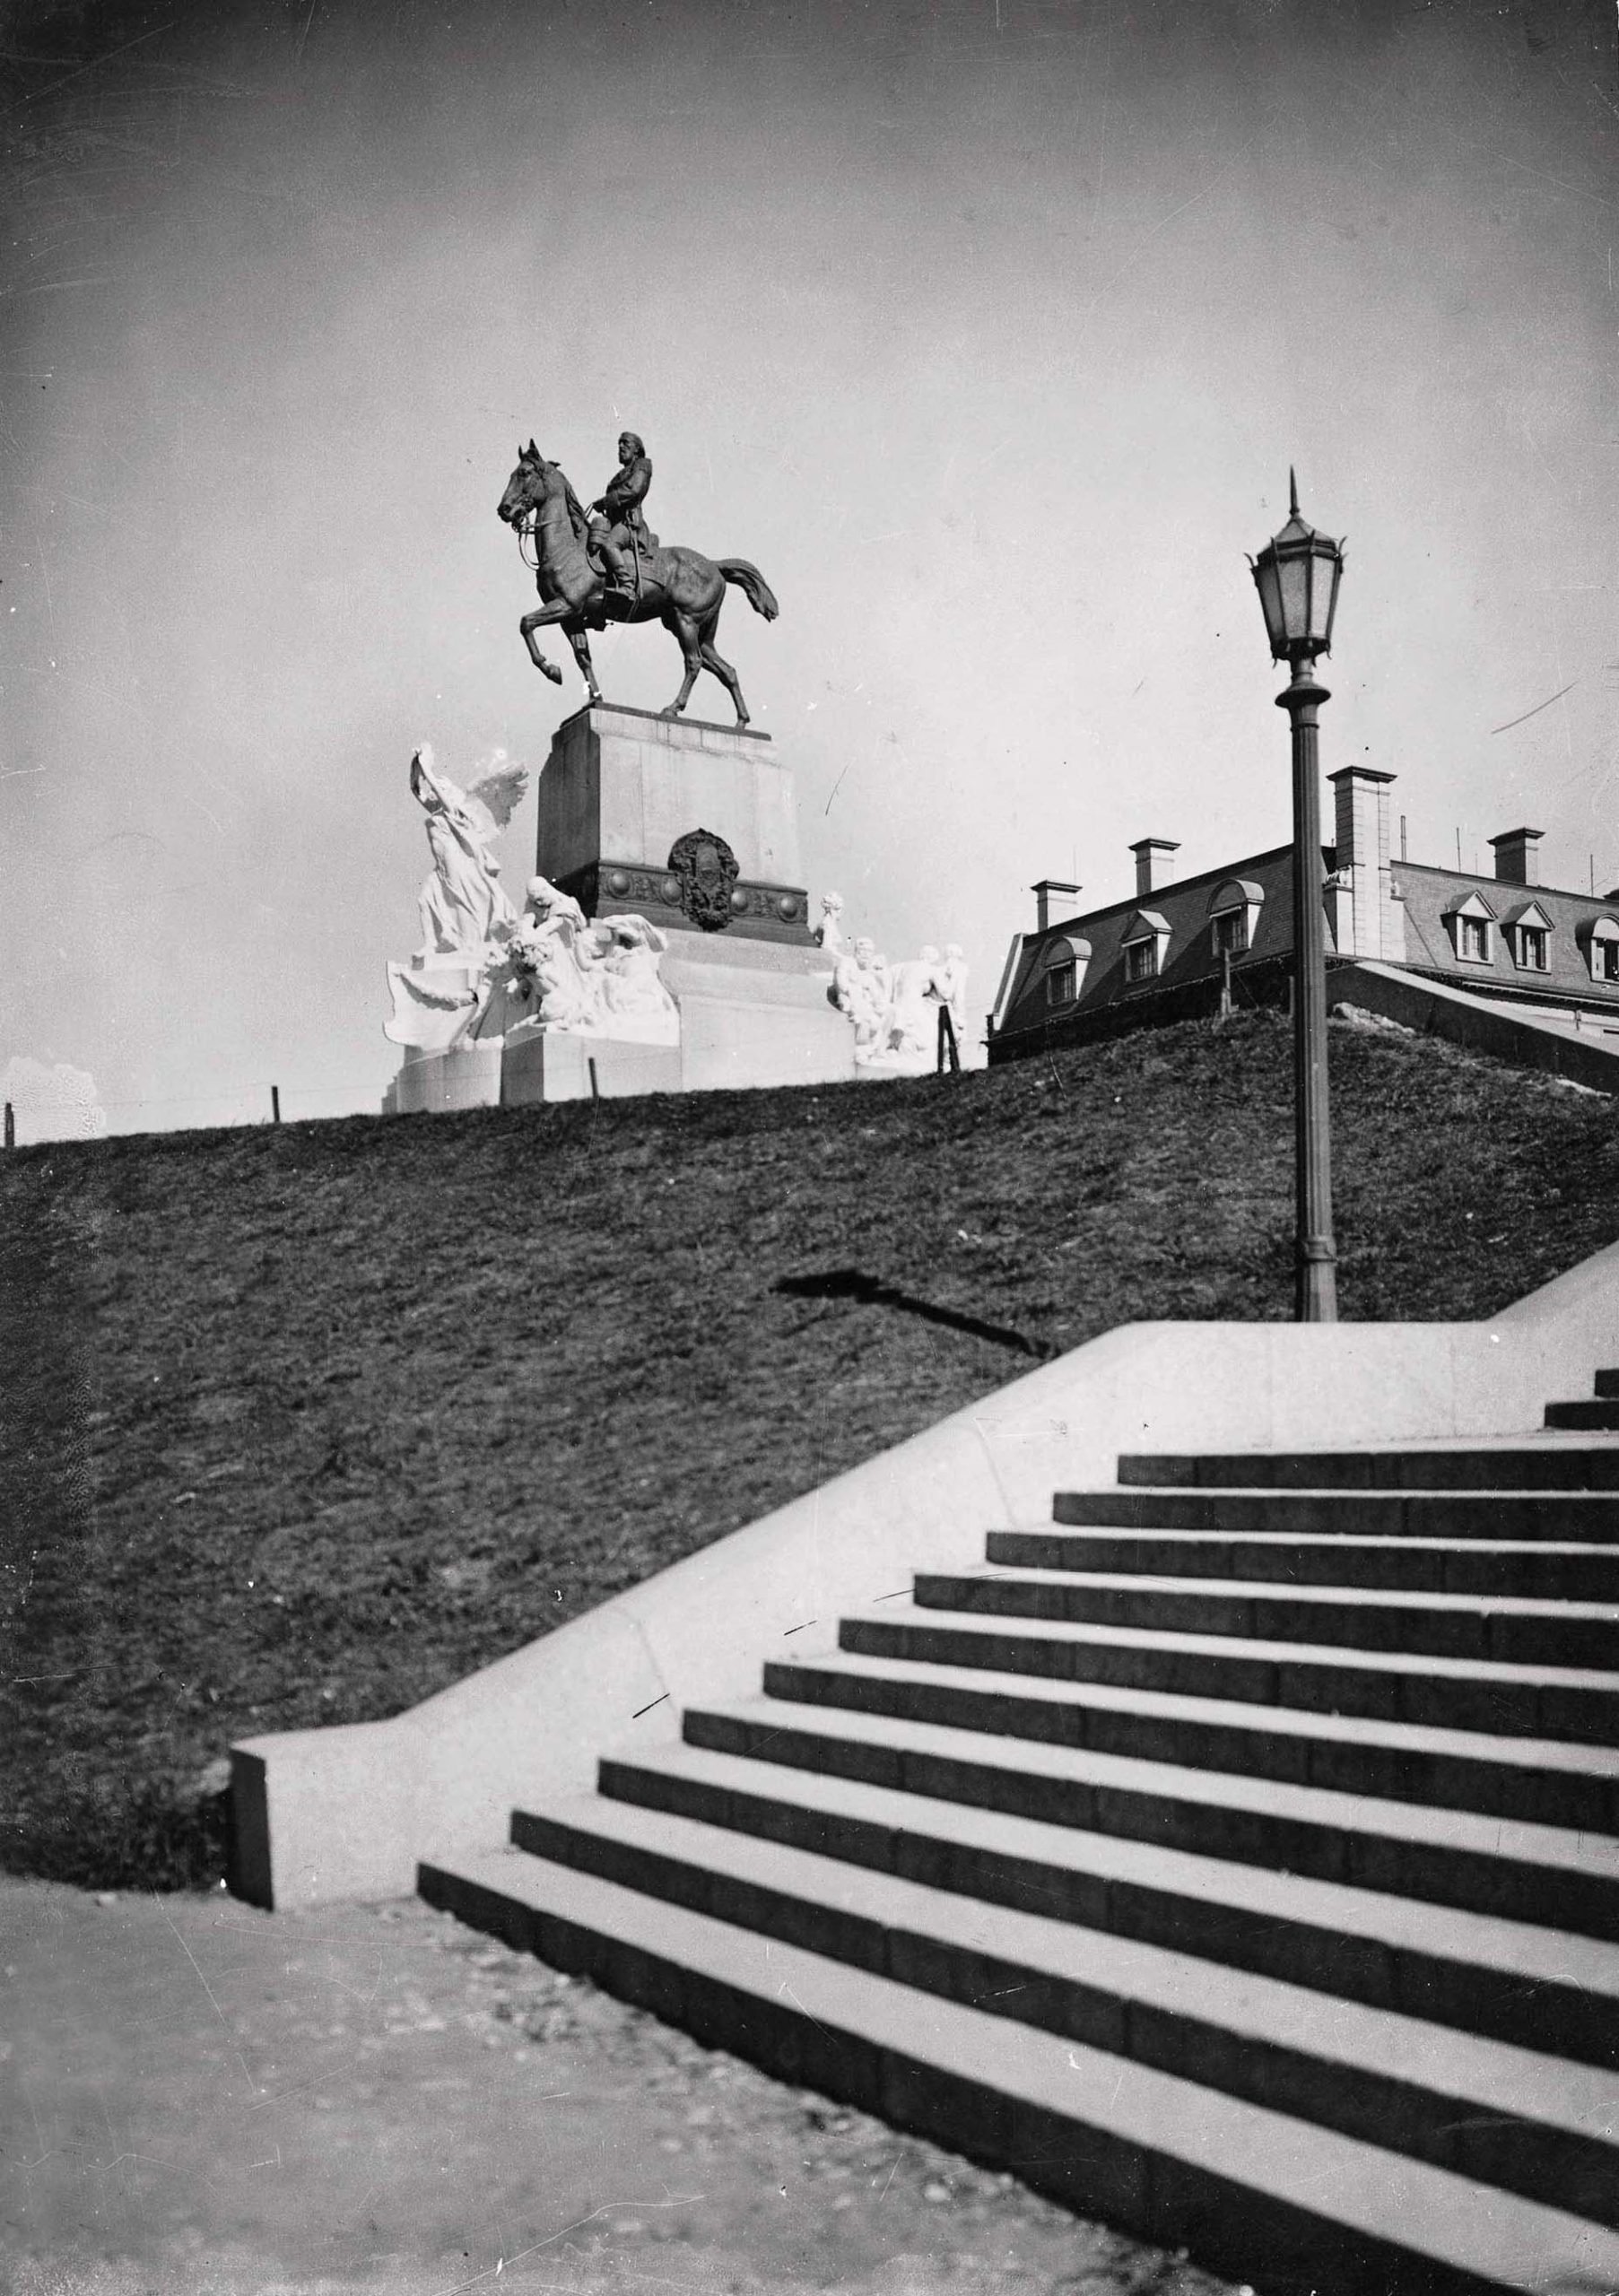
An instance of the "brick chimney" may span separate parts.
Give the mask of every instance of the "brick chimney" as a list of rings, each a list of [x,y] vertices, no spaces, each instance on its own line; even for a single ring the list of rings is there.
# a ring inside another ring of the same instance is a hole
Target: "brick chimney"
[[[1173,856],[1179,849],[1179,841],[1148,838],[1135,842],[1130,848],[1136,859],[1136,891],[1138,899],[1144,899],[1172,881],[1174,873]]]
[[[1054,895],[1070,897],[1057,904],[1057,914],[1072,913],[1072,900],[1083,890],[1079,884],[1042,879],[1032,887],[1037,901],[1037,932],[1042,934],[1047,931],[1051,917]]]
[[[1501,882],[1528,886],[1539,883],[1537,845],[1544,832],[1536,829],[1520,827],[1488,839],[1495,854],[1495,878]]]
[[[1340,905],[1336,924],[1336,953],[1397,962],[1405,956],[1404,912],[1393,883],[1389,847],[1389,789],[1394,775],[1367,767],[1352,765],[1329,776],[1335,793],[1335,873],[1347,900]]]

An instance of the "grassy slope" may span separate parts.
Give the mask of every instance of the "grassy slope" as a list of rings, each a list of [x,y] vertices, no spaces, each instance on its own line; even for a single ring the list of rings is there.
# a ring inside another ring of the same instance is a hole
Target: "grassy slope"
[[[1290,1292],[1291,1100],[1286,1033],[1263,1014],[1219,1031],[1197,1024],[962,1080],[132,1138],[19,1152],[0,1164],[0,1387],[10,1498],[0,1518],[5,1632],[0,1689],[0,1864],[98,1884],[204,1881],[219,1869],[221,1815],[197,1780],[233,1735],[393,1712],[1031,1367],[1029,1355],[883,1304],[779,1294],[780,1276],[853,1268],[909,1294],[1065,1347],[1139,1317],[1284,1317]],[[1619,1234],[1619,1106],[1430,1044],[1335,1028],[1333,1069],[1344,1309],[1351,1317],[1471,1317],[1492,1310]]]

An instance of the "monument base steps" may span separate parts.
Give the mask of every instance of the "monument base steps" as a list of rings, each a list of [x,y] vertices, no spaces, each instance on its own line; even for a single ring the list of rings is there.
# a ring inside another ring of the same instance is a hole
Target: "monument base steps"
[[[1061,2200],[1288,2295],[1619,2287],[1619,1438],[1550,1432],[1540,1439],[1121,1458],[1117,1489],[1058,1493],[1055,1528],[993,1532],[981,1570],[918,1573],[910,1601],[843,1618],[835,1650],[765,1664],[761,1696],[689,1704],[678,1740],[601,1759],[596,1792],[541,1798],[512,1813],[509,1848],[440,1856],[418,1874],[430,1900],[770,2069],[1009,2170]]]

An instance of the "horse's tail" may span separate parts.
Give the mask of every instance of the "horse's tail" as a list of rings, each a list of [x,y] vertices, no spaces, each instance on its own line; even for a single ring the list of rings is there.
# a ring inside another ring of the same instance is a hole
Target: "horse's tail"
[[[725,580],[742,588],[753,610],[768,621],[773,621],[779,615],[779,604],[773,591],[757,569],[751,562],[738,559],[716,561]]]

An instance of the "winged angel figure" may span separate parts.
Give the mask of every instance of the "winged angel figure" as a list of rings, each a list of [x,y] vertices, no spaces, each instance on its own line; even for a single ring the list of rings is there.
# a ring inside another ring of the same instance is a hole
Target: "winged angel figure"
[[[528,787],[527,769],[508,763],[503,752],[496,751],[489,771],[466,791],[435,770],[431,750],[424,745],[412,757],[411,791],[423,808],[433,871],[422,886],[419,905],[424,939],[416,961],[424,964],[447,957],[481,952],[500,926],[515,924],[517,912],[500,883],[500,865],[489,849],[491,839],[505,828]]]
[[[466,791],[435,768],[431,750],[423,744],[411,760],[411,791],[422,807],[433,867],[418,897],[423,943],[407,967],[388,966],[395,1010],[385,1031],[394,1042],[428,1047],[448,1044],[466,1030],[482,1002],[488,966],[518,919],[517,910],[500,882],[500,865],[490,849],[492,839],[506,826],[529,785],[527,768],[509,763],[504,752],[497,751],[482,778]]]

